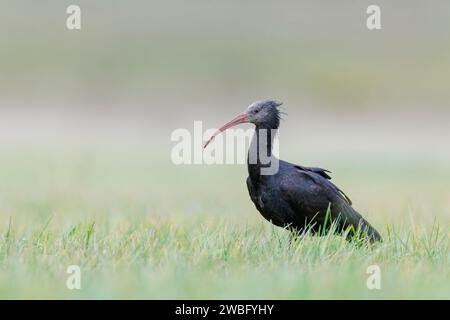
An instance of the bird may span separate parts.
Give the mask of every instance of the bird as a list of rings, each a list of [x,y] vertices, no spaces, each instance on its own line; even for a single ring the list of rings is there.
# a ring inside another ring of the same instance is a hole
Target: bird
[[[366,239],[371,243],[382,240],[380,233],[359,213],[352,206],[352,201],[341,189],[331,182],[330,171],[317,167],[311,167],[293,164],[279,159],[274,155],[272,150],[273,142],[279,128],[282,111],[280,107],[282,103],[276,100],[261,100],[250,104],[246,111],[219,128],[204,145],[205,149],[217,135],[232,127],[245,123],[250,123],[254,125],[255,129],[247,156],[248,177],[246,181],[249,195],[256,208],[264,218],[273,224],[291,231],[291,235],[305,235],[309,232],[313,235],[326,235],[331,231],[338,234],[345,235],[349,241],[353,239]],[[272,167],[277,170],[268,170]]]

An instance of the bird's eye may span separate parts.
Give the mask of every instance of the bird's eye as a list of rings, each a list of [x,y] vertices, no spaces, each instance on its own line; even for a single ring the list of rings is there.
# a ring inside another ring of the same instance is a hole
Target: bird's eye
[[[256,109],[252,111],[254,112],[252,113],[256,114],[260,111],[257,109]]]

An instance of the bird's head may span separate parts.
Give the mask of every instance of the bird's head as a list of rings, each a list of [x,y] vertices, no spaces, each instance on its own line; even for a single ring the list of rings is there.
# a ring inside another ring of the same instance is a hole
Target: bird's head
[[[248,121],[249,122],[254,124],[258,127],[262,127],[268,129],[277,129],[279,126],[280,116],[280,112],[279,108],[283,103],[273,100],[264,100],[252,103],[248,108],[246,113]]]
[[[278,129],[280,120],[280,112],[279,108],[283,103],[273,100],[263,100],[252,103],[248,108],[246,112],[237,116],[232,120],[221,127],[205,144],[204,148],[219,134],[224,131],[239,124],[244,123],[251,123],[260,128],[269,129]]]

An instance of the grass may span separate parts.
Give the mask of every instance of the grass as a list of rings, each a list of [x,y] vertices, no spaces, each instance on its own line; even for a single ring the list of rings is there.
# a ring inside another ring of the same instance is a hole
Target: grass
[[[289,299],[332,298],[380,299],[385,298],[450,298],[450,246],[448,228],[449,205],[447,194],[438,178],[442,172],[435,167],[436,175],[420,176],[420,170],[412,164],[407,175],[392,177],[389,170],[378,167],[377,178],[366,178],[374,188],[395,183],[406,187],[397,191],[395,204],[388,189],[375,197],[385,200],[374,204],[368,196],[353,200],[363,206],[377,210],[377,214],[364,214],[380,230],[386,241],[373,246],[357,246],[337,236],[314,237],[308,236],[291,244],[288,233],[265,222],[250,204],[244,183],[245,170],[241,167],[177,167],[149,160],[150,155],[118,155],[2,154],[0,192],[0,298],[207,298],[260,298]],[[394,209],[401,199],[412,197],[407,186],[413,171],[417,182],[427,187],[433,181],[434,189],[424,188],[421,196],[399,211],[380,211],[387,205]],[[67,290],[67,267],[71,265],[80,265],[82,290]],[[381,269],[381,290],[367,290],[367,267],[376,264]],[[351,194],[361,195],[352,185],[353,175],[342,167],[345,177],[339,180]]]

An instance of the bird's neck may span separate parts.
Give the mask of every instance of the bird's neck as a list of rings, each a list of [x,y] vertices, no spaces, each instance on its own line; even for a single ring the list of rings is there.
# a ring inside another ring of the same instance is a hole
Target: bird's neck
[[[274,161],[278,161],[272,153],[273,142],[278,130],[278,129],[267,128],[262,126],[257,126],[254,133],[250,147],[248,152],[248,156],[247,163],[249,175],[251,180],[256,184],[267,175],[261,174],[263,170],[267,171],[274,163]]]

